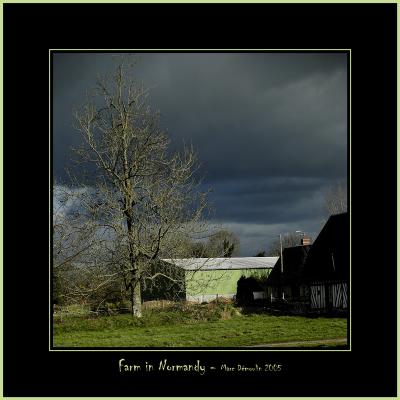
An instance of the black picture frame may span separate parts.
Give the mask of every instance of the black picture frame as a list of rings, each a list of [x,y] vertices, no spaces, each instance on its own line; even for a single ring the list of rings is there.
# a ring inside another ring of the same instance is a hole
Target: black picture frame
[[[49,396],[53,397],[86,396],[96,397],[181,396],[270,397],[397,396],[397,324],[396,195],[397,29],[397,4],[3,4],[4,60],[4,176],[3,347],[3,395],[11,397]],[[349,143],[351,183],[352,273],[351,352],[244,351],[238,352],[167,352],[49,351],[49,184],[49,99],[49,49],[146,48],[184,49],[351,49],[351,139]],[[251,365],[282,364],[282,371],[260,374],[211,372],[204,374],[140,373],[133,375],[119,373],[119,359],[125,359],[135,364],[157,364],[166,358],[172,363],[200,363],[208,368],[213,365]],[[138,33],[148,29],[149,19],[157,28],[151,36],[131,37],[133,23]],[[109,30],[100,22],[107,21]]]

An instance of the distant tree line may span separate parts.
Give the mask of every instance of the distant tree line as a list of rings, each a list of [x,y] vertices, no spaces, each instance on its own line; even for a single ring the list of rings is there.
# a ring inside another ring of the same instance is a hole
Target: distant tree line
[[[197,258],[232,257],[236,257],[240,255],[240,241],[237,235],[230,231],[225,229],[221,229],[216,232],[209,237],[206,241],[201,241],[191,242],[189,245],[189,253],[191,257]]]

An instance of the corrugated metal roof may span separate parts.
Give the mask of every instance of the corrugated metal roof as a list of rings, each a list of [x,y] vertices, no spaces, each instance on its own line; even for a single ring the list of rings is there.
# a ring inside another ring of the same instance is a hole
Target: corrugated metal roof
[[[164,259],[163,261],[174,264],[187,270],[215,270],[260,269],[269,269],[273,268],[279,257],[239,257],[237,258],[197,258],[175,259]]]

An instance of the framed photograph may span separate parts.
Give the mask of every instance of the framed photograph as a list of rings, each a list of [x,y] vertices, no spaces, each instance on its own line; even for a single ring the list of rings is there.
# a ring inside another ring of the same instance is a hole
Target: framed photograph
[[[4,115],[4,153],[10,199],[5,213],[6,229],[16,230],[15,216],[24,220],[21,176],[35,176],[38,165],[43,165],[41,190],[35,189],[36,178],[27,183],[34,198],[34,216],[44,227],[44,235],[36,235],[36,226],[22,242],[5,238],[4,286],[4,396],[98,397],[179,396],[269,397],[396,396],[396,200],[396,5],[292,4],[265,4],[123,4],[4,5],[4,93],[7,100]],[[33,18],[42,29],[32,31],[32,37],[23,36],[17,27],[32,27]],[[27,138],[15,132],[29,123],[35,126]],[[8,149],[18,149],[18,163],[12,163]],[[36,44],[20,52],[23,39]],[[190,19],[179,19],[177,11],[191,14]],[[231,21],[247,21],[241,30]],[[23,262],[12,262],[15,254],[22,254]],[[24,92],[30,105],[19,99]]]

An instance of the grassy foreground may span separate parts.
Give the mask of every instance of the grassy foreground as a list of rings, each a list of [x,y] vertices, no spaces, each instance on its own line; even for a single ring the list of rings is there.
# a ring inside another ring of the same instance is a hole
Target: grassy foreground
[[[128,315],[119,315],[90,318],[82,316],[55,318],[53,329],[53,341],[54,347],[238,347],[272,343],[311,341],[342,338],[347,337],[347,320],[343,318],[310,318],[299,316],[274,316],[266,314],[241,314],[240,310],[225,304],[178,306],[160,310],[146,310],[142,319],[133,319]],[[318,344],[310,345],[312,347],[319,347]],[[294,347],[305,347],[300,344]],[[336,345],[333,340],[331,347]]]

